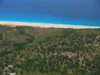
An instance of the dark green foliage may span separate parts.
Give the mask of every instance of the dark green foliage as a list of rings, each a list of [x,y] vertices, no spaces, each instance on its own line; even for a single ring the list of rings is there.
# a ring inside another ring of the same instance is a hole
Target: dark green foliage
[[[23,70],[22,71],[21,69],[20,74],[23,74]]]
[[[21,30],[18,32],[20,35],[25,35],[26,34],[25,31]]]
[[[11,70],[12,73],[16,71],[15,70],[13,67]]]
[[[4,74],[3,73],[0,69],[0,75]]]
[[[28,43],[26,42],[22,43],[15,43],[13,46],[17,49],[15,50],[20,50],[24,49],[26,44]]]
[[[31,42],[29,43],[33,42],[33,39],[32,38],[26,38],[26,41]]]
[[[93,59],[93,64],[91,70],[93,72],[95,73],[93,74],[99,75],[100,73],[100,54],[99,54],[95,55],[95,57]]]
[[[3,40],[3,44],[2,42],[1,46],[12,46],[13,42],[14,41],[11,41]]]
[[[25,35],[26,34],[25,29],[25,27],[23,26],[19,27],[16,27],[16,29],[17,29],[19,34],[21,35]]]
[[[4,39],[3,38],[3,34],[0,34],[0,40]]]
[[[18,74],[24,75],[24,73],[40,73],[49,73],[56,74],[56,73],[60,75],[60,74],[64,75],[69,74],[74,75],[100,75],[100,42],[99,44],[100,39],[99,37],[100,33],[100,29],[61,29],[61,30],[58,35],[57,33],[60,29],[51,28],[49,31],[49,29],[45,29],[39,28],[37,29],[29,27],[15,27],[16,31],[13,30],[13,28],[7,27],[2,27],[1,30],[4,29],[6,30],[0,33],[0,37],[5,33],[5,36],[8,37],[8,38],[2,41],[0,41],[0,73],[1,75],[4,71],[4,67],[8,67],[9,65],[13,65],[13,68],[10,67],[10,68],[6,71],[20,73]],[[14,37],[25,37],[19,41],[15,41]],[[13,35],[11,40],[9,37],[11,35],[10,33],[6,33],[8,31],[12,32]],[[23,41],[25,42],[22,42]]]
[[[8,54],[10,54],[14,52],[11,50],[9,51],[4,51],[0,53],[0,57],[2,57]]]

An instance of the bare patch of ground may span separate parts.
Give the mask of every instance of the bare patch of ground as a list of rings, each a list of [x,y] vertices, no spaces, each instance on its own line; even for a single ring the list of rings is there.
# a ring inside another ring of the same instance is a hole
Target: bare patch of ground
[[[77,54],[71,52],[65,51],[60,53],[62,54],[60,55],[65,55],[63,56],[67,55],[69,58],[73,56],[76,56]]]

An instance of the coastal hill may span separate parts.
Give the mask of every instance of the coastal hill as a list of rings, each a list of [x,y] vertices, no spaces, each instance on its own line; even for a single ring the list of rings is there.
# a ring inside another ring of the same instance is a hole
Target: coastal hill
[[[19,75],[85,75],[100,75],[100,30],[99,28],[89,29],[81,29],[63,28],[43,28],[27,26],[12,26],[14,25],[7,26],[3,25],[1,26],[0,27],[0,75],[18,74]]]

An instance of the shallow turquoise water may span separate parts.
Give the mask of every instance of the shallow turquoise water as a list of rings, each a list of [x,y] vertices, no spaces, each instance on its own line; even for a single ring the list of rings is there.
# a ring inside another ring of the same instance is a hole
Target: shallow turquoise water
[[[87,26],[100,27],[100,5],[99,0],[86,0],[82,1],[78,0],[12,0],[14,1],[8,0],[4,0],[6,1],[1,0],[0,5],[0,21],[8,21],[19,22],[23,22],[40,23],[57,24],[70,25],[83,26]]]

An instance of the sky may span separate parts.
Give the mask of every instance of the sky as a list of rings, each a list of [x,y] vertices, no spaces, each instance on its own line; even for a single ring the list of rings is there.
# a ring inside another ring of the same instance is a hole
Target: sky
[[[87,19],[95,21],[95,20],[98,21],[96,20],[100,21],[100,0],[0,0],[0,13],[4,14],[13,13],[24,13],[39,14],[44,14],[51,15],[55,17],[64,17],[72,19]],[[63,19],[66,20],[68,19]]]

